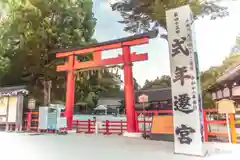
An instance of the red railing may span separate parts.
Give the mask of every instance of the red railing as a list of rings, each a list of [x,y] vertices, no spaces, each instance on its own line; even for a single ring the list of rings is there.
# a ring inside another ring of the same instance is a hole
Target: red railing
[[[73,127],[75,127],[77,133],[82,133],[91,134],[96,132],[102,134],[106,135],[115,134],[121,135],[125,132],[127,128],[127,124],[126,121],[121,120],[119,121],[112,121],[108,120],[99,122],[98,121],[90,120],[74,120],[73,123]],[[143,123],[147,123],[151,124],[151,121],[138,120],[138,124]],[[150,132],[150,128],[146,128],[145,132]],[[144,132],[143,128],[139,129],[139,132]],[[97,127],[99,128],[96,128]]]
[[[73,127],[76,128],[76,132],[79,133],[84,133],[89,134],[94,133],[95,127],[95,121],[88,119],[90,120],[73,120]]]
[[[208,142],[209,140],[209,136],[224,137],[228,137],[228,133],[225,131],[215,132],[210,130],[208,129],[212,127],[217,124],[221,131],[221,129],[225,128],[225,130],[227,130],[227,123],[226,119],[224,120],[209,120],[208,117],[209,114],[217,114],[217,110],[215,109],[207,109],[203,111],[204,129],[204,133],[205,141]],[[231,133],[232,143],[236,143],[237,141],[237,135],[236,131],[234,114],[230,114],[230,121],[229,119]]]
[[[225,132],[227,131],[222,132],[218,132],[209,130],[209,127],[211,127],[211,125],[218,125],[221,127],[226,127],[226,120],[211,120],[207,118],[209,114],[217,114],[217,110],[215,109],[208,109],[203,111],[204,131],[204,133],[205,141],[209,141],[209,136],[212,136],[225,137],[229,135]],[[98,126],[98,133],[105,134],[105,135],[116,134],[120,135],[125,131],[127,126],[126,121],[122,120],[118,121],[112,120],[105,120],[107,121],[102,121],[100,126]],[[77,133],[82,133],[91,134],[95,132],[96,126],[96,122],[92,120],[73,120],[73,125],[76,129]],[[27,112],[26,114],[25,112],[25,117],[24,121],[25,127],[23,127],[27,130],[37,130],[38,126],[38,112]],[[137,117],[141,114],[147,115],[147,117],[151,117],[154,115],[169,114],[167,115],[172,114],[172,110],[157,110],[153,111],[136,111],[136,117]],[[144,132],[143,127],[140,125],[145,123],[145,125],[148,126],[145,131],[150,133],[151,129],[151,126],[152,120],[147,119],[145,120],[137,120],[138,128],[139,126],[138,131],[140,132]],[[236,134],[234,115],[232,115],[234,114],[230,115],[230,124],[232,136],[232,143],[236,142],[237,132]]]

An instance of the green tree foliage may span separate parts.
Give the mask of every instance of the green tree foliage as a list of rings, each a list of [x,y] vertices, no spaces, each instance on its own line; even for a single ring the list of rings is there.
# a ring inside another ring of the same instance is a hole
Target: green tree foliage
[[[120,102],[119,111],[120,114],[124,114],[126,107],[125,103],[125,99],[118,101]]]
[[[4,0],[0,2],[5,8],[5,18],[1,21],[0,26],[1,35],[0,42],[0,61],[3,59],[8,65],[1,63],[0,68],[8,69],[2,76],[1,81],[1,85],[13,85],[28,84],[31,93],[42,101],[43,93],[43,80],[52,80],[52,99],[64,99],[65,95],[65,89],[66,73],[56,73],[56,65],[64,62],[64,58],[59,60],[55,58],[55,54],[49,54],[52,50],[76,47],[82,47],[97,41],[92,38],[95,30],[96,20],[94,17],[92,10],[92,0]],[[101,70],[94,71],[94,76],[90,79],[85,77],[91,75],[88,71],[81,73],[84,76],[83,81],[77,81],[76,87],[78,92],[83,90],[85,87],[89,87],[84,96],[88,101],[95,91],[92,86],[99,79],[97,75]],[[91,59],[91,53],[90,55],[77,57],[84,61]],[[77,101],[83,99],[80,95],[76,94]],[[110,79],[114,84],[113,75]]]
[[[75,95],[78,102],[87,104],[91,107],[95,107],[97,104],[98,100],[100,96],[111,96],[118,95],[120,90],[120,75],[117,73],[112,73],[107,70],[109,69],[102,69],[100,70],[95,70],[80,72],[77,74],[76,93]]]
[[[138,83],[136,79],[137,78],[133,78],[134,86],[134,90],[137,91],[142,87],[138,84]]]
[[[159,88],[164,88],[171,87],[171,77],[168,75],[165,75],[161,76],[161,78],[157,77],[158,78],[152,81],[146,80],[144,86],[141,88],[144,89]]]
[[[203,72],[201,72],[201,87],[202,91],[203,105],[204,108],[213,108],[214,106],[215,105],[213,100],[212,99],[211,95],[207,90],[209,86],[215,83],[216,83],[217,78],[222,74],[222,69],[221,69],[218,67],[212,67],[207,70]]]
[[[123,113],[124,112],[126,107],[125,104],[125,98],[123,98],[123,99],[118,102],[120,102],[119,111],[121,113]],[[136,79],[137,78],[133,78],[134,86],[134,91],[136,92],[140,91],[138,90],[142,88],[141,87],[138,83]]]
[[[227,8],[217,5],[216,3],[199,0],[190,0],[192,1],[186,0],[126,0],[118,2],[111,4],[113,11],[119,11],[123,19],[120,23],[125,24],[124,30],[134,33],[144,32],[160,27],[166,29],[166,17],[165,12],[170,9],[179,7],[190,3],[190,6],[193,11],[195,18],[207,15],[211,16],[211,19],[215,19],[218,17],[223,17],[228,15]],[[163,38],[166,38],[166,35],[162,35]]]

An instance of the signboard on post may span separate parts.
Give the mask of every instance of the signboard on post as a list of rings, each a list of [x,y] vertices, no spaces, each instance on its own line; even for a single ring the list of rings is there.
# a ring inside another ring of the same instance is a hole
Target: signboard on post
[[[222,114],[226,114],[226,121],[228,133],[229,144],[230,143],[232,142],[230,126],[229,118],[229,114],[231,114],[235,113],[235,101],[227,99],[223,99],[217,102],[216,103],[218,111],[218,113]]]
[[[227,99],[223,99],[217,102],[216,103],[218,111],[218,113],[227,114],[235,113],[235,107],[234,103],[236,103],[232,100]]]
[[[200,108],[201,98],[200,93],[198,93],[200,89],[197,82],[196,59],[197,54],[194,54],[195,46],[193,30],[193,22],[192,13],[189,5],[184,6],[166,11],[166,18],[168,34],[168,38],[170,58],[171,74],[172,97],[173,111],[174,133],[174,152],[180,154],[184,154],[200,156],[205,156],[205,152],[203,146],[203,130],[201,122],[202,121],[201,106]]]
[[[144,94],[143,94],[139,96],[138,99],[139,103],[142,103],[143,104],[148,102],[148,96]]]
[[[152,125],[151,133],[164,134],[173,134],[173,117],[171,116],[153,116]]]
[[[143,94],[139,96],[138,99],[139,103],[141,103],[143,108],[144,111],[145,109],[145,103],[149,102],[148,101],[148,96],[144,94]],[[143,133],[143,137],[146,139],[147,138],[146,133],[146,121],[145,114],[143,114],[143,122],[144,120],[143,124],[144,132]]]

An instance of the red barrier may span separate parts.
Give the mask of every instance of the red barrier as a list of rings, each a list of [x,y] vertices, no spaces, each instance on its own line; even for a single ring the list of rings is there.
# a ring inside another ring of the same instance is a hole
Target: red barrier
[[[114,134],[121,135],[126,131],[127,127],[126,121],[121,120],[119,121],[112,121],[106,120],[101,122],[100,126],[98,126],[98,130],[97,132],[101,134],[108,135]],[[78,133],[82,133],[91,134],[95,132],[96,130],[96,122],[94,121],[88,120],[82,121],[84,120],[75,120],[73,121],[73,125],[74,129],[76,126],[76,132]],[[145,121],[145,123],[147,123],[151,124],[151,121]],[[142,121],[138,121],[138,123],[144,123],[143,119]],[[146,129],[146,132],[148,133],[151,131],[148,129]],[[140,130],[140,132],[145,132],[142,130]]]
[[[105,120],[107,121],[102,121],[101,126],[98,127],[98,133],[105,134],[105,135],[116,134],[121,135],[125,131],[127,126],[126,121],[121,120],[119,121]],[[209,141],[209,136],[228,136],[227,133],[215,132],[210,132],[208,126],[214,124],[220,125],[224,125],[226,124],[226,120],[209,120],[207,119],[207,115],[213,113],[217,113],[217,109],[208,109],[203,111],[204,131],[205,142]],[[92,120],[74,120],[73,123],[73,127],[76,128],[76,132],[78,133],[82,133],[91,134],[95,132],[96,124],[96,122]],[[138,115],[143,114],[148,116],[146,117],[150,117],[154,115],[165,114],[170,115],[168,114],[172,114],[172,110],[154,110],[152,111],[136,111],[136,113],[135,113],[138,126],[138,132],[144,132],[143,128],[139,128],[139,124],[145,123],[145,125],[151,126],[152,121],[150,120],[137,120]],[[35,130],[39,127],[37,126],[38,120],[38,112],[28,112],[26,113],[25,114],[25,121],[24,119],[25,125],[25,129]],[[151,127],[149,128],[145,128],[147,133],[151,132]],[[234,123],[236,122],[231,122]]]
[[[126,132],[127,126],[127,125],[126,121],[121,120],[119,121],[108,121],[107,119],[106,124],[106,133],[104,133],[108,135],[113,134],[115,134],[122,135],[125,130]]]
[[[95,121],[91,120],[73,120],[73,127],[76,128],[76,132],[79,133],[84,133],[89,134],[94,133],[95,127]]]
[[[226,125],[226,120],[209,120],[207,119],[207,115],[210,114],[217,113],[217,110],[215,109],[207,109],[203,111],[204,128],[204,134],[205,142],[208,142],[209,140],[209,136],[214,136],[227,137],[228,135],[227,133],[217,132],[210,132],[209,129],[209,125],[214,125],[212,124],[221,125]]]

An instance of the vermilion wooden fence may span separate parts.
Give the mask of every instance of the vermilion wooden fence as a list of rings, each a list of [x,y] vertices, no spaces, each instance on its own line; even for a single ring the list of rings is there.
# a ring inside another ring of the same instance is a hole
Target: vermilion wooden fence
[[[205,142],[209,141],[209,137],[212,136],[222,137],[226,137],[229,135],[225,132],[221,132],[223,131],[218,132],[210,130],[209,128],[213,125],[217,125],[217,126],[222,128],[226,127],[226,120],[212,120],[207,117],[212,114],[217,114],[217,110],[215,109],[207,109],[202,112],[203,116],[204,132]],[[112,134],[116,134],[120,135],[125,131],[126,131],[127,124],[125,120],[108,120],[100,122],[102,123],[98,127],[98,133],[108,135]],[[92,120],[88,119],[90,120],[74,120],[73,122],[73,126],[76,130],[77,133],[83,133],[90,134],[95,133],[96,125],[96,121]],[[38,112],[29,112],[25,113],[24,125],[25,130],[29,130],[36,131],[38,130]],[[152,117],[150,116],[157,115],[172,114],[172,110],[156,110],[152,111],[136,111],[136,116],[139,116],[141,114],[147,115],[147,117]],[[236,122],[234,116],[234,114],[230,114],[230,123],[231,131],[232,143],[236,143],[238,134],[236,132],[236,128],[235,126]],[[152,121],[147,119],[148,120],[137,120],[138,126],[144,123],[150,125]],[[141,127],[137,130],[140,132],[143,132],[143,129]],[[147,127],[149,128],[146,128],[146,132],[150,132],[151,128]]]

